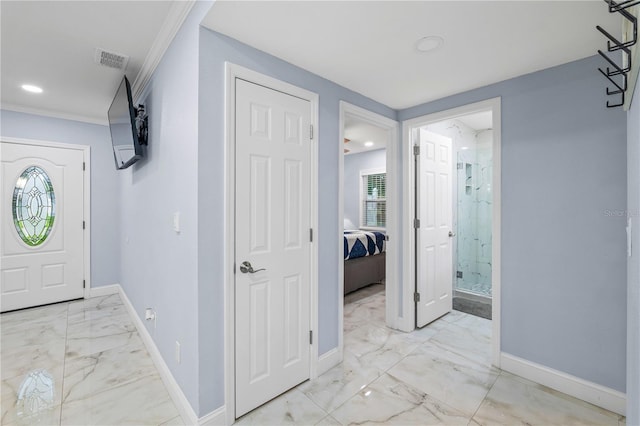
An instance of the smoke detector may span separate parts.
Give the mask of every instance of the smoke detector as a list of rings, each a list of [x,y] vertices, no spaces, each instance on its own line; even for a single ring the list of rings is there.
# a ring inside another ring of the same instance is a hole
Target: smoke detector
[[[125,70],[128,63],[129,56],[117,53],[104,50],[96,47],[94,60],[97,64],[108,67],[118,69]]]

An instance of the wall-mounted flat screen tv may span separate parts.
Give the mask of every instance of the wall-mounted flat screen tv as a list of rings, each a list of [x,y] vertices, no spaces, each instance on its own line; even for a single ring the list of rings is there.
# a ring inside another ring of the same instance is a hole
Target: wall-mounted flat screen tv
[[[119,87],[108,111],[109,124],[116,167],[119,169],[125,169],[132,165],[143,157],[143,153],[136,125],[136,118],[137,112],[132,101],[131,88],[128,80],[125,75]]]

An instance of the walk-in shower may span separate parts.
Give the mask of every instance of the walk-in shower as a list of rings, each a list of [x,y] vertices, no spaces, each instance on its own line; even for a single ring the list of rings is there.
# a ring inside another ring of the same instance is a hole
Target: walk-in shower
[[[451,138],[453,142],[453,149],[456,160],[456,176],[453,189],[454,201],[454,227],[456,235],[454,245],[454,290],[453,305],[454,309],[491,319],[492,273],[492,156],[493,134],[490,112],[435,123],[428,126],[428,130]]]

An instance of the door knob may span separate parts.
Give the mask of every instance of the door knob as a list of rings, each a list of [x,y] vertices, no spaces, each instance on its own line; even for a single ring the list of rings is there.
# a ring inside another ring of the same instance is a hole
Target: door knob
[[[450,237],[454,237],[456,235],[453,231],[449,231],[448,236]]]
[[[257,272],[267,270],[264,268],[254,270],[250,262],[246,261],[245,261],[241,263],[240,267],[240,271],[243,273],[250,273],[252,274]]]

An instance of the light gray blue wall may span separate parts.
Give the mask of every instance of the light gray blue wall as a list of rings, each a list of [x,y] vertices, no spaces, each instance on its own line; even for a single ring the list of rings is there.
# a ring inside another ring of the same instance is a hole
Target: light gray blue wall
[[[121,244],[122,286],[140,317],[144,319],[144,308],[153,307],[157,312],[156,329],[150,321],[146,325],[165,361],[196,413],[203,414],[200,409],[200,384],[213,378],[201,375],[199,368],[202,362],[211,362],[200,358],[198,336],[198,195],[198,98],[199,24],[210,6],[211,2],[197,2],[163,57],[142,97],[149,116],[149,142],[144,159],[121,173]],[[177,211],[180,215],[180,234],[172,230],[172,217]],[[177,363],[174,355],[176,340],[181,344],[181,364]]]
[[[338,111],[339,101],[343,100],[388,117],[395,119],[395,111],[336,84],[230,38],[202,28],[200,43],[200,141],[198,157],[199,161],[199,210],[201,214],[199,252],[200,305],[201,359],[207,359],[208,377],[216,380],[211,386],[211,391],[217,404],[211,409],[221,405],[223,400],[223,383],[221,379],[223,368],[224,335],[222,327],[223,302],[223,265],[224,243],[222,239],[224,210],[222,199],[224,188],[222,177],[224,172],[224,95],[225,85],[224,74],[225,60],[237,64],[319,94],[319,227],[318,232],[319,264],[319,350],[321,355],[338,345],[338,266],[340,255],[336,251],[339,239],[339,225],[343,219],[337,215],[338,201],[336,195],[338,191],[339,137]]]
[[[596,69],[602,65],[598,58],[591,57],[401,111],[397,115],[403,120],[495,97],[502,96],[502,252],[501,337],[502,351],[620,391],[625,391],[627,285],[625,243],[625,218],[606,213],[626,209],[626,116],[622,110],[605,108],[605,82]]]
[[[632,257],[628,258],[627,323],[627,415],[626,424],[632,426],[640,426],[640,85],[636,85],[633,103],[627,115],[627,163],[628,189],[627,208],[629,217],[632,221]]]
[[[115,284],[120,282],[119,235],[120,224],[118,212],[120,197],[118,182],[118,174],[115,166],[109,130],[107,126],[22,113],[5,110],[0,110],[0,132],[2,136],[49,141],[91,146],[91,243],[91,287]]]
[[[356,228],[360,226],[360,191],[361,185],[360,172],[364,170],[378,168],[386,168],[386,148],[360,153],[352,154],[344,156],[344,217],[352,222]]]

